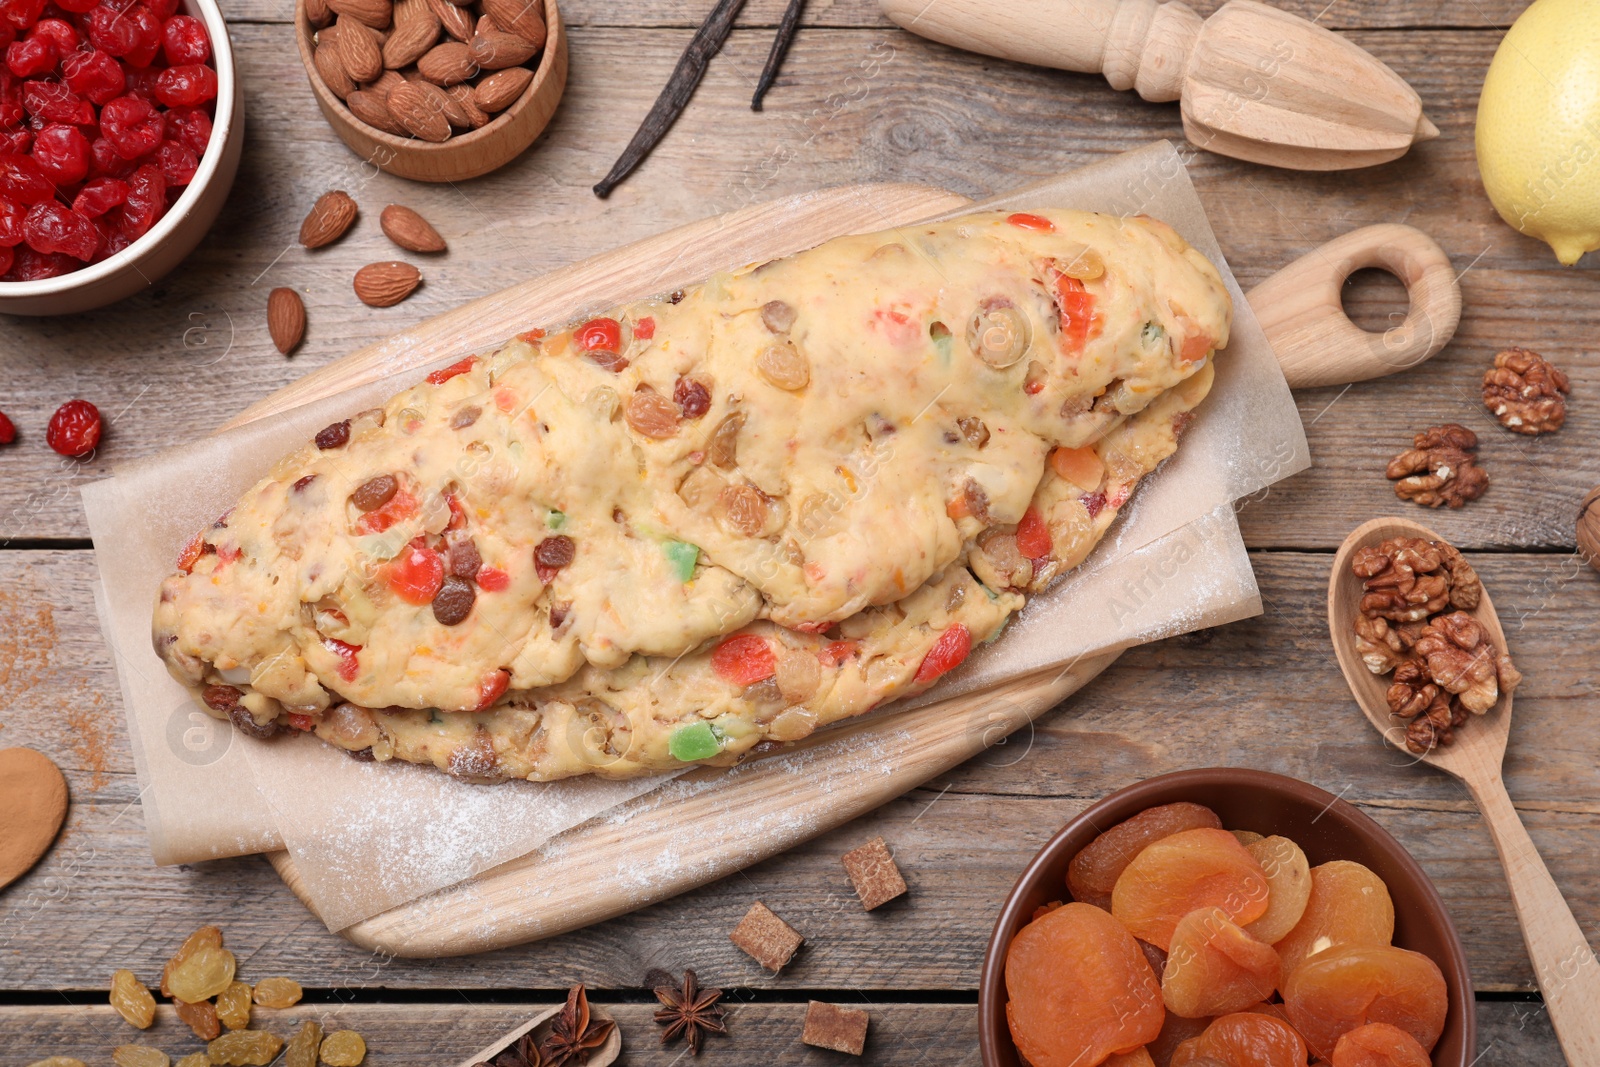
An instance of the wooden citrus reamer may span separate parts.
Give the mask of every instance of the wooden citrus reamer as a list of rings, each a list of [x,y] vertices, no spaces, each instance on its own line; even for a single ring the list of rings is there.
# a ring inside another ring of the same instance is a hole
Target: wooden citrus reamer
[[[1249,161],[1300,170],[1339,170],[1373,165],[1399,158],[1413,143],[1438,137],[1439,131],[1423,114],[1419,95],[1393,70],[1352,42],[1307,20],[1253,0],[1230,0],[1206,20],[1184,3],[1151,0],[1009,0],[1001,5],[982,0],[879,0],[885,15],[905,29],[943,43],[1006,59],[1086,73],[1103,73],[1114,89],[1133,89],[1152,103],[1180,100],[1185,136],[1198,147]]]

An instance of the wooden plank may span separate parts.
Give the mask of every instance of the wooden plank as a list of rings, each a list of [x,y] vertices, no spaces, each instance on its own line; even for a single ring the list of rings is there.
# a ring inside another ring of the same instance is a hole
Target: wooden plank
[[[0,897],[0,984],[12,989],[99,988],[119,965],[155,968],[193,927],[218,921],[257,974],[284,973],[317,987],[464,988],[556,988],[578,976],[611,989],[636,984],[649,966],[695,966],[716,982],[774,988],[725,938],[753,899],[762,898],[812,940],[784,980],[815,988],[972,989],[998,904],[1023,866],[1056,828],[1101,795],[1138,779],[1187,766],[1228,764],[1264,767],[1310,780],[1361,805],[1410,848],[1433,877],[1461,925],[1479,990],[1530,990],[1533,980],[1490,842],[1464,792],[1449,779],[1384,748],[1350,699],[1328,648],[1322,612],[1328,555],[1260,551],[1253,556],[1268,613],[1257,619],[1130,651],[1102,677],[1037,727],[862,819],[757,867],[656,907],[537,945],[467,959],[420,961],[376,959],[323,930],[258,857],[177,869],[151,867],[114,678],[92,611],[93,560],[89,551],[43,551],[0,553],[0,744],[36,746],[63,765],[75,798],[65,837],[41,867]],[[1600,924],[1600,887],[1593,878],[1593,857],[1600,852],[1600,774],[1594,769],[1593,656],[1573,637],[1600,626],[1595,577],[1558,555],[1475,556],[1511,633],[1512,650],[1529,677],[1519,695],[1506,780],[1538,846],[1585,928]],[[868,915],[855,902],[837,857],[878,833],[894,845],[913,889],[907,901]]]
[[[307,1019],[316,1019],[326,1033],[336,1028],[355,1029],[365,1037],[371,1067],[436,1067],[457,1062],[558,1000],[554,996],[528,1004],[476,1004],[455,1002],[404,1004],[345,1004],[308,1001],[283,1011],[256,1010],[256,1020],[286,1038]],[[20,1065],[51,1055],[71,1055],[90,1063],[106,1063],[118,1043],[155,1044],[175,1059],[202,1046],[167,1006],[160,1006],[154,1027],[142,1034],[132,1029],[107,1007],[0,1007],[0,1033],[8,1038],[8,1054]],[[864,1064],[978,1067],[977,1008],[973,1002],[905,1003],[875,991],[847,990],[817,993],[818,998],[865,1009],[871,1014]],[[799,1039],[806,1006],[804,1002],[743,1002],[740,989],[727,991],[729,1036],[707,1038],[705,1054],[729,1063],[762,1063],[775,1067],[842,1062],[842,1057],[803,1046]],[[1478,1003],[1480,1067],[1517,1067],[1565,1062],[1540,1004],[1490,1001]],[[684,1063],[683,1043],[662,1047],[651,1003],[608,1002],[603,994],[593,998],[616,1018],[623,1037],[624,1061],[632,1067]]]

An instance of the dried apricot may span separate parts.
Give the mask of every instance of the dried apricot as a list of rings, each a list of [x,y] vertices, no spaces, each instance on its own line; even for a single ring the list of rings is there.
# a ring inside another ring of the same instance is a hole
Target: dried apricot
[[[1104,1061],[1101,1067],[1155,1067],[1153,1059],[1145,1047],[1141,1047],[1130,1052],[1112,1055]]]
[[[1312,955],[1291,974],[1283,986],[1285,1007],[1292,1022],[1313,1049],[1324,1055],[1331,1053],[1342,1034],[1373,1022],[1388,1023],[1410,1034],[1426,1050],[1431,1050],[1441,1034],[1448,1008],[1447,987],[1439,967],[1424,954],[1392,946],[1345,945]]]
[[[168,961],[164,968],[160,986],[161,993],[169,998],[173,996],[170,984],[170,977],[174,969],[185,962],[202,948],[209,946],[219,948],[223,945],[222,933],[218,927],[208,925],[198,929],[191,934]]]
[[[1411,1034],[1392,1025],[1379,1022],[1359,1027],[1344,1034],[1336,1044],[1331,1058],[1333,1067],[1431,1067],[1431,1061],[1428,1054]]]
[[[1307,1045],[1290,1025],[1266,1015],[1255,1013],[1234,1013],[1217,1018],[1199,1037],[1181,1044],[1171,1060],[1171,1067],[1194,1067],[1209,1060],[1230,1067],[1304,1067],[1307,1061]]]
[[[216,998],[216,1009],[219,1020],[230,1030],[238,1030],[247,1028],[250,1020],[252,997],[252,990],[249,984],[235,980]]]
[[[1311,892],[1310,868],[1305,854],[1296,843],[1286,837],[1273,836],[1245,843],[1247,850],[1261,866],[1267,878],[1269,893],[1267,911],[1245,929],[1254,937],[1270,946],[1288,935],[1304,914]]]
[[[1163,998],[1169,1012],[1190,1018],[1225,1015],[1240,1011],[1271,996],[1280,979],[1279,962],[1276,952],[1229,920],[1222,908],[1208,907],[1189,913],[1176,925],[1161,984]]]
[[[360,1034],[352,1030],[339,1030],[329,1035],[322,1043],[320,1050],[321,1060],[330,1067],[358,1067],[366,1053],[366,1045]]]
[[[1305,959],[1314,954],[1343,945],[1387,945],[1392,941],[1394,926],[1394,908],[1387,887],[1379,876],[1358,862],[1335,860],[1311,869],[1311,888],[1306,907],[1299,923],[1274,946],[1282,960],[1284,978],[1289,978]]]
[[[1025,926],[1011,942],[1006,957],[1007,1016],[1011,1034],[1020,1053],[1035,1067],[1071,1067],[1099,1063],[1112,1053],[1137,1049],[1158,1037],[1165,1014],[1156,977],[1134,939],[1120,923],[1104,910],[1077,901],[1052,911]]]
[[[150,990],[129,970],[121,969],[114,972],[110,988],[109,999],[110,1005],[131,1025],[142,1030],[150,1027],[154,1019],[156,1005]]]
[[[150,1046],[133,1044],[117,1046],[112,1053],[112,1059],[115,1067],[169,1067],[170,1059],[164,1051]]]
[[[284,1056],[284,1067],[316,1067],[323,1034],[320,1024],[313,1020],[307,1020],[291,1038],[286,1046]]]
[[[1202,1034],[1212,1020],[1208,1018],[1190,1019],[1167,1012],[1159,1035],[1145,1046],[1157,1067],[1170,1067],[1175,1052],[1179,1045]]]
[[[1182,831],[1204,827],[1221,828],[1221,821],[1212,810],[1198,804],[1179,802],[1147,809],[1104,831],[1075,855],[1068,866],[1067,884],[1075,900],[1109,909],[1113,888],[1124,869],[1145,847],[1160,839]]]
[[[264,978],[256,984],[253,991],[254,1003],[260,1006],[273,1009],[285,1009],[291,1007],[299,1002],[303,994],[301,986],[293,980],[279,977]]]
[[[207,1053],[211,1063],[223,1067],[264,1067],[274,1059],[283,1045],[283,1040],[270,1032],[253,1030],[240,1030],[225,1033],[208,1044]]]
[[[1134,935],[1166,950],[1179,920],[1192,911],[1211,906],[1221,907],[1231,921],[1243,925],[1260,918],[1267,910],[1269,890],[1264,871],[1246,849],[1228,831],[1210,827],[1186,830],[1163,838],[1144,848],[1125,868],[1113,888],[1111,911]]]

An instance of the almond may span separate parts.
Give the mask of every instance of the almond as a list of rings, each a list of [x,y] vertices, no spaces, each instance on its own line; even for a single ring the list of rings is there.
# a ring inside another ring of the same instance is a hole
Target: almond
[[[389,261],[369,264],[361,268],[354,277],[353,286],[355,293],[362,302],[373,307],[388,307],[400,303],[415,290],[421,281],[420,271],[411,264],[397,261]]]
[[[534,77],[533,71],[525,67],[518,66],[493,73],[479,81],[473,89],[474,102],[485,112],[494,113],[504,109],[521,97]]]
[[[546,26],[543,14],[543,0],[482,0],[483,10],[502,31],[515,34],[525,39],[537,48],[543,47],[546,37]]]
[[[360,21],[342,13],[336,22],[338,55],[341,63],[349,77],[356,82],[370,82],[377,78],[384,68],[382,52],[376,34],[373,29]]]
[[[388,93],[396,86],[404,83],[407,79],[394,70],[385,70],[376,81],[365,87],[369,91],[375,94],[381,99],[386,100]]]
[[[346,193],[340,190],[333,190],[322,194],[304,220],[300,229],[299,240],[306,249],[316,249],[332,243],[346,232],[355,219],[358,210],[356,202]]]
[[[400,125],[416,137],[432,142],[441,142],[449,139],[450,127],[444,111],[450,105],[441,88],[426,81],[405,82],[393,88],[385,99],[388,108]]]
[[[345,71],[338,54],[338,50],[332,43],[324,42],[317,44],[313,54],[313,64],[319,76],[328,89],[341,99],[347,99],[350,94],[356,90],[356,85]]]
[[[471,60],[482,70],[498,70],[527,63],[539,50],[540,46],[516,34],[502,31],[486,20],[481,20],[469,45]]]
[[[359,120],[369,126],[382,131],[401,136],[406,136],[407,132],[396,120],[388,108],[384,97],[371,90],[359,90],[350,94],[345,102],[352,114]]]
[[[439,20],[444,31],[452,37],[464,43],[472,37],[473,21],[469,11],[446,0],[426,0],[429,8]]]
[[[418,60],[417,69],[423,78],[441,87],[461,83],[478,73],[478,69],[472,58],[468,45],[453,40],[435,46]]]
[[[340,15],[346,15],[374,29],[382,29],[389,26],[392,18],[392,8],[390,0],[326,0],[327,6]]]
[[[385,42],[382,51],[383,63],[386,68],[395,70],[413,64],[436,43],[440,32],[440,22],[427,5],[426,0],[402,0],[395,8],[395,30]]]
[[[332,13],[325,0],[305,0],[304,9],[308,22],[315,28],[320,28],[328,24],[332,18]]]
[[[292,288],[278,287],[270,291],[267,308],[267,322],[269,334],[276,348],[284,355],[289,355],[300,343],[303,338],[306,324],[306,314],[302,298]]]
[[[474,88],[465,84],[460,84],[443,89],[451,105],[446,111],[446,117],[452,126],[459,129],[478,129],[490,122],[489,116],[475,103]]]
[[[380,216],[380,228],[394,243],[407,250],[419,253],[435,253],[445,251],[447,246],[444,240],[422,216],[412,209],[403,205],[391,204],[384,208]]]

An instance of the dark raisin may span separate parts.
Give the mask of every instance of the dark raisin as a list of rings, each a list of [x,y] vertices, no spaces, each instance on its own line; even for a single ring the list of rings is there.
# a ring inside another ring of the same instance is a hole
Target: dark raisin
[[[388,503],[395,495],[398,489],[398,481],[391,475],[380,475],[364,483],[353,492],[350,498],[352,504],[360,511],[371,512]]]
[[[374,762],[375,756],[371,747],[346,751],[346,754],[351,758],[359,762]]]
[[[453,575],[444,579],[442,586],[432,602],[432,611],[437,621],[446,626],[454,626],[465,620],[471,612],[475,599],[475,593],[472,582]]]
[[[318,433],[314,439],[317,447],[321,450],[328,450],[342,447],[349,442],[351,420],[345,420],[330,425]]]
[[[450,423],[451,428],[459,430],[471,427],[482,414],[482,407],[472,405],[461,409],[452,416]]]
[[[535,562],[541,566],[553,570],[558,570],[571,563],[575,555],[575,544],[572,538],[562,535],[555,535],[543,539],[535,550]]]
[[[282,731],[276,720],[261,725],[242,704],[235,704],[226,709],[230,721],[237,730],[249,737],[260,740],[271,739]]]
[[[475,580],[482,566],[481,556],[472,538],[462,537],[449,542],[449,573],[453,576],[469,581]]]
[[[699,419],[708,412],[711,400],[708,389],[701,383],[691,378],[681,377],[676,380],[673,398],[681,410],[684,417],[688,419]]]
[[[669,302],[674,305],[678,304],[685,298],[685,290],[679,289],[671,293],[669,297]]]
[[[294,482],[292,486],[293,491],[300,492],[304,490],[316,480],[317,475],[311,474],[302,477]]]
[[[204,688],[202,699],[212,709],[225,712],[238,704],[243,694],[239,689],[226,685],[209,685]]]
[[[555,631],[561,629],[571,609],[571,601],[563,601],[551,604],[549,611],[551,630]]]

